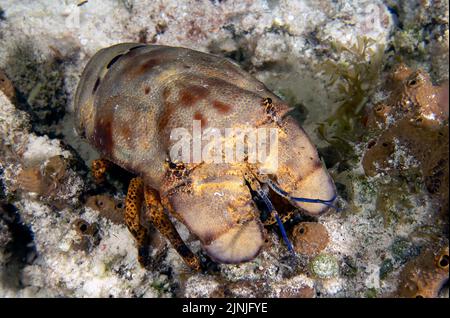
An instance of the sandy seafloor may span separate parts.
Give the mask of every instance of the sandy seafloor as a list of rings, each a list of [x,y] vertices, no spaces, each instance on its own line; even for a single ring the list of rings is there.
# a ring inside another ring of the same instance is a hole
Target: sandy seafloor
[[[144,270],[139,264],[133,238],[124,225],[110,216],[122,210],[116,203],[124,199],[125,186],[116,180],[108,187],[96,189],[87,168],[98,154],[75,134],[73,120],[73,97],[81,72],[91,56],[99,49],[120,42],[140,42],[186,47],[232,58],[303,114],[302,124],[322,155],[338,146],[327,142],[316,129],[343,104],[354,102],[352,89],[342,90],[346,70],[354,69],[361,77],[360,97],[354,107],[370,107],[390,94],[383,84],[394,66],[401,61],[413,69],[422,68],[436,86],[448,81],[448,1],[396,0],[374,1],[307,1],[269,0],[265,1],[91,0],[86,2],[74,0],[0,0],[0,68],[14,84],[15,98],[0,91],[0,297],[351,297],[382,297],[399,296],[398,288],[402,271],[409,262],[430,246],[448,244],[448,211],[444,217],[436,212],[442,202],[430,196],[421,184],[415,194],[399,185],[399,191],[388,192],[387,196],[401,196],[408,204],[392,204],[387,211],[381,211],[377,201],[383,183],[397,183],[383,175],[365,176],[361,161],[367,141],[352,141],[350,145],[357,159],[344,169],[328,160],[331,176],[351,190],[351,194],[339,188],[341,212],[332,211],[314,220],[326,227],[330,241],[321,253],[329,263],[320,264],[322,272],[314,275],[311,264],[320,260],[299,253],[293,260],[276,231],[269,230],[270,244],[252,261],[238,265],[214,265],[205,273],[192,273],[173,249],[160,242],[154,249],[158,256],[153,267]],[[40,174],[56,155],[65,163],[44,187],[33,175]],[[85,203],[92,194],[108,195],[109,212]],[[176,226],[194,251],[200,253],[200,245],[178,221]],[[73,226],[81,221],[97,229],[81,235]],[[408,152],[399,146],[393,160],[408,160]],[[448,298],[448,288],[443,287],[434,296]],[[22,171],[36,172],[24,180]]]

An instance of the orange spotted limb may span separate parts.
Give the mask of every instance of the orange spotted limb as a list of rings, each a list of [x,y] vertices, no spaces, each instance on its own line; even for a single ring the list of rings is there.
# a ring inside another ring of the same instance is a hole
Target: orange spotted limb
[[[201,264],[199,259],[185,244],[173,224],[164,211],[158,192],[151,188],[146,187],[144,193],[148,216],[152,224],[159,230],[161,234],[167,238],[178,253],[189,267],[197,271],[201,270]]]
[[[251,189],[256,192],[258,193],[262,193],[262,189],[257,179],[253,174],[251,169],[250,169],[244,173],[244,178],[248,183]],[[265,221],[263,222],[264,226],[269,226],[274,224],[277,222],[274,213],[271,213]],[[284,215],[280,215],[281,223],[285,223],[289,220],[294,216],[294,211],[289,211],[288,213]]]
[[[93,160],[91,168],[94,179],[96,183],[101,183],[105,181],[106,177],[107,170],[112,166],[111,162],[105,159],[95,159],[97,160]]]
[[[293,217],[295,213],[295,211],[289,211],[288,213],[280,216],[282,223],[285,223]],[[272,214],[263,222],[264,226],[269,226],[274,224],[277,222],[275,216]]]
[[[147,229],[141,224],[140,219],[140,215],[142,208],[142,204],[144,201],[144,186],[142,178],[133,178],[130,182],[126,198],[125,207],[125,212],[124,219],[127,226],[129,230],[134,237],[137,243],[138,247],[138,258],[141,265],[145,267],[147,263],[148,257],[149,234]]]

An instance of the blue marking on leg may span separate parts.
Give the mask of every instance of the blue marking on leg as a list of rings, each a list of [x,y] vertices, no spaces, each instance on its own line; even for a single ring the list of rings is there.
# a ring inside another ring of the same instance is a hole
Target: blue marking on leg
[[[284,226],[278,214],[274,208],[270,200],[267,196],[263,191],[257,191],[257,192],[260,197],[264,202],[271,213],[275,216],[276,220],[281,232],[283,239],[285,242],[290,252],[295,255],[292,245],[290,241],[287,236]]]
[[[288,248],[289,252],[290,252],[295,255],[292,245],[290,241],[287,236],[284,226],[280,218],[279,217],[278,213],[275,212],[274,214],[279,227],[283,238]]]

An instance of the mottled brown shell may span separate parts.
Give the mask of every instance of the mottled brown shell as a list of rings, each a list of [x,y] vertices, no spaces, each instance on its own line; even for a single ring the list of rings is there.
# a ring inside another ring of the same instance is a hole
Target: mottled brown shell
[[[192,120],[199,120],[203,130],[212,127],[221,129],[248,126],[274,128],[279,129],[279,169],[274,177],[280,186],[292,196],[325,199],[333,198],[335,192],[333,183],[318,157],[316,149],[298,123],[287,115],[289,106],[268,90],[264,85],[228,59],[183,48],[127,43],[117,45],[101,50],[91,59],[83,73],[75,97],[76,127],[79,134],[85,137],[105,157],[120,166],[142,177],[145,183],[160,193],[162,203],[169,212],[185,224],[200,240],[204,248],[213,259],[223,262],[235,263],[251,259],[259,253],[264,241],[264,230],[259,217],[259,212],[243,179],[246,163],[224,164],[186,164],[182,173],[169,169],[167,163],[172,142],[169,137],[173,129],[183,127],[192,132]],[[300,202],[296,206],[311,214],[319,214],[328,209],[326,205]],[[271,111],[283,119],[279,125],[268,119],[267,109],[261,105],[266,98],[271,98],[273,105]]]

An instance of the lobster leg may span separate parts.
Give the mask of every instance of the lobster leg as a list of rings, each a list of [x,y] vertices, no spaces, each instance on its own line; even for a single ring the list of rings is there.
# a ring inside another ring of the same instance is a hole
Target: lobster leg
[[[159,230],[161,234],[167,238],[178,253],[189,267],[197,271],[201,270],[201,263],[199,259],[186,245],[182,239],[171,221],[166,214],[163,206],[161,203],[160,197],[157,191],[149,187],[146,187],[144,193],[145,200],[147,207],[147,211],[148,215],[146,215],[154,226]]]
[[[293,217],[295,213],[294,211],[289,211],[288,213],[280,216],[281,221],[283,224],[285,223]],[[269,226],[274,224],[278,222],[277,221],[274,215],[272,214],[263,222],[264,226]]]
[[[147,229],[140,223],[140,215],[142,208],[142,204],[144,200],[144,186],[142,178],[133,178],[130,182],[126,198],[124,219],[127,226],[137,242],[138,248],[138,259],[140,264],[145,267],[148,260],[148,256],[149,234]]]
[[[111,162],[105,159],[97,159],[92,161],[91,170],[94,177],[95,183],[99,184],[105,181],[106,175],[108,168],[112,165]]]
[[[280,229],[283,239],[287,245],[288,249],[291,253],[294,253],[292,245],[288,238],[283,225],[283,222],[278,213],[275,209],[267,195],[256,178],[249,170],[244,173],[244,178],[249,185],[252,190],[256,192],[258,196],[262,199],[271,215],[276,221]]]

